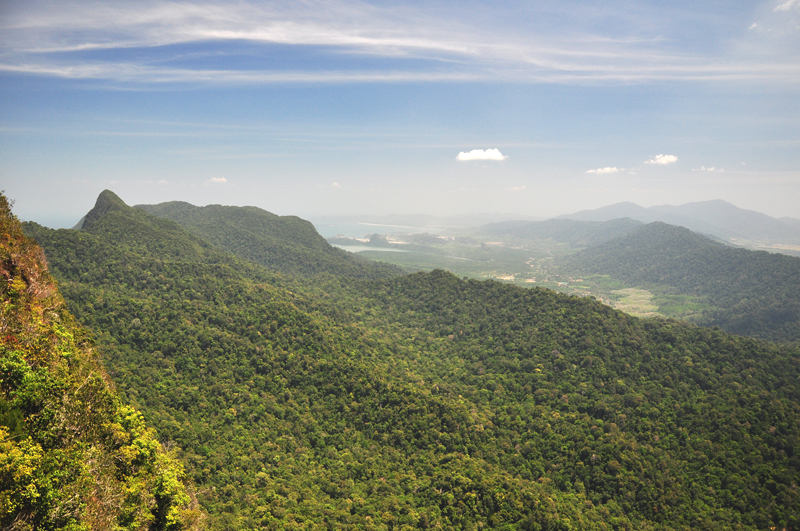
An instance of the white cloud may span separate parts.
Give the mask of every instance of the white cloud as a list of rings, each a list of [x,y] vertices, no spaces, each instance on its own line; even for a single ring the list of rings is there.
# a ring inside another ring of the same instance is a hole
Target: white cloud
[[[522,191],[526,189],[526,186],[522,185],[524,186],[511,187],[507,189],[510,191],[517,192]]]
[[[457,160],[462,161],[487,160],[500,161],[504,160],[508,157],[504,155],[497,148],[485,149],[487,150],[479,149],[475,149],[468,152],[461,152],[456,156]]]
[[[424,4],[384,7],[360,0],[319,0],[258,2],[207,0],[196,2],[179,2],[106,0],[82,2],[8,2],[11,6],[2,10],[0,40],[1,70],[46,76],[146,83],[214,83],[381,82],[510,79],[527,82],[643,82],[657,80],[755,80],[795,82],[800,78],[800,65],[792,57],[777,56],[772,61],[754,61],[747,58],[711,59],[690,50],[679,53],[661,44],[671,41],[659,32],[653,35],[598,33],[591,8],[568,36],[558,29],[565,13],[558,9],[522,10],[516,17],[519,21],[502,30],[484,23],[486,18],[466,11],[462,14]],[[284,70],[258,66],[218,71],[197,57],[243,55],[237,45],[242,45],[248,58],[261,46],[268,55],[272,46],[319,47],[319,54],[326,54],[325,69],[301,64]],[[352,62],[338,59],[355,54],[385,58],[389,61],[371,70],[353,69]],[[91,51],[109,50],[121,59],[108,64],[87,58]],[[800,5],[800,0],[780,0],[775,11],[785,11]],[[553,31],[530,31],[526,24],[539,24],[552,25]],[[173,46],[199,46],[199,50],[174,51]],[[423,59],[410,68],[406,59]],[[660,11],[644,12],[644,16],[661,16]]]
[[[215,183],[226,183],[228,182],[226,178],[224,177],[213,177],[209,179],[208,182]]]
[[[671,164],[677,162],[678,157],[673,155],[669,155],[659,154],[651,159],[644,162],[646,164],[666,165]]]
[[[340,188],[342,187],[338,182],[334,182],[329,185],[333,188]]]
[[[795,7],[800,7],[800,0],[789,0],[785,2],[776,6],[774,10],[775,12],[780,11],[788,11]]]
[[[592,174],[607,174],[618,173],[620,170],[616,167],[603,167],[605,168],[601,168],[590,170],[589,170],[585,173]]]
[[[720,168],[712,167],[708,167],[702,166],[698,168],[693,168],[692,171],[711,172],[724,172],[724,169]]]
[[[168,181],[162,179],[158,181],[158,184],[163,185],[169,184],[168,183]]]

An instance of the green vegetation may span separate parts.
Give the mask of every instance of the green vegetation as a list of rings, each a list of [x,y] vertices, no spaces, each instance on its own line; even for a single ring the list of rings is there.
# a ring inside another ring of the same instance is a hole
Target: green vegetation
[[[594,297],[632,315],[673,317],[704,326],[718,326],[730,332],[775,341],[800,341],[800,258],[726,246],[682,228],[659,223],[644,226],[628,218],[603,222],[551,220],[543,222],[507,222],[488,225],[472,230],[469,236],[393,235],[374,235],[369,244],[413,251],[402,253],[371,251],[360,253],[364,257],[382,260],[416,272],[443,268],[459,276],[481,279],[489,278],[526,287],[545,287],[573,295]],[[621,290],[633,290],[651,292],[653,308],[644,308],[621,296]]]
[[[110,386],[88,334],[70,315],[48,272],[42,250],[24,236],[5,196],[0,195],[0,372],[0,528],[12,530],[92,530],[125,529],[174,530],[199,528],[202,515],[184,482],[183,466],[164,450],[139,413],[119,399]]]
[[[700,302],[698,297],[687,295],[672,295],[660,294],[654,297],[653,301],[657,308],[658,313],[673,318],[697,322],[701,320],[703,313],[713,308],[709,304]]]
[[[615,290],[612,293],[618,297],[618,300],[614,303],[614,307],[626,313],[640,317],[654,317],[659,307],[652,302],[653,294],[646,290],[631,288],[625,288],[627,289]]]
[[[642,225],[627,218],[605,222],[593,222],[566,220],[528,221],[515,221],[490,224],[444,236],[431,235],[426,233],[385,235],[375,234],[365,242],[349,238],[328,238],[330,243],[353,246],[383,247],[404,252],[363,251],[358,255],[399,266],[409,271],[430,271],[436,269],[445,269],[459,276],[480,279],[494,279],[529,287],[540,286],[569,291],[568,287],[548,277],[558,275],[549,265],[553,258],[574,253],[578,250],[624,235]]]
[[[255,207],[236,207],[217,205],[199,207],[183,202],[169,202],[156,205],[139,205],[135,207],[158,217],[175,221],[191,233],[220,248],[272,270],[287,274],[307,276],[326,273],[355,278],[384,278],[401,274],[402,270],[364,259],[331,246],[316,231],[311,223],[296,216],[279,216]],[[112,194],[108,190],[103,194]]]
[[[645,288],[657,295],[661,313],[692,319],[705,326],[717,326],[734,333],[781,341],[800,341],[800,258],[730,247],[710,240],[683,228],[654,222],[637,230],[624,237],[560,259],[557,264],[562,274],[605,274],[620,280],[629,286]]]
[[[311,278],[289,278],[221,251],[167,220],[155,218],[107,197],[82,231],[51,230],[29,223],[25,230],[43,246],[71,310],[97,334],[109,372],[123,395],[138,406],[173,448],[195,483],[211,529],[691,529],[758,529],[800,526],[800,350],[671,321],[630,317],[589,298],[572,297],[539,288],[526,289],[491,281],[464,280],[442,271],[368,281],[321,273]]]

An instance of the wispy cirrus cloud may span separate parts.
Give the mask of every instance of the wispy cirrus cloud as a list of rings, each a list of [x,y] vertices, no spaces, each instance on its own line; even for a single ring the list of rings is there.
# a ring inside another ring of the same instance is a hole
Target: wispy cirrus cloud
[[[103,79],[126,83],[148,83],[159,84],[182,83],[213,85],[248,85],[288,83],[428,82],[443,81],[480,81],[481,76],[466,73],[450,72],[362,71],[343,71],[321,72],[211,69],[169,68],[158,68],[132,63],[106,63],[75,65],[54,65],[28,64],[12,65],[0,63],[0,72],[42,75],[70,79]]]
[[[92,79],[131,83],[261,84],[276,83],[412,82],[499,80],[566,83],[646,82],[663,80],[796,82],[800,77],[800,66],[795,59],[767,61],[705,56],[688,47],[677,50],[646,14],[626,33],[598,30],[590,12],[583,20],[571,15],[567,26],[568,5],[563,13],[545,8],[504,12],[502,7],[492,9],[515,23],[503,28],[488,25],[486,14],[446,6],[410,3],[390,8],[363,1],[348,1],[202,2],[188,3],[145,1],[133,3],[110,0],[105,2],[9,2],[0,24],[0,68],[2,72],[72,79]],[[297,53],[289,67],[275,57]],[[599,15],[624,18],[622,13],[611,11]],[[777,6],[790,8],[799,0],[791,0]]]
[[[155,47],[191,42],[240,41],[280,44],[370,48],[377,53],[395,53],[399,50],[417,49],[468,52],[472,48],[453,39],[431,38],[423,32],[403,31],[403,16],[393,15],[390,11],[377,9],[364,2],[308,1],[304,2],[234,3],[212,1],[188,3],[149,1],[133,3],[113,1],[102,2],[76,2],[71,4],[33,3],[17,3],[18,9],[9,9],[11,15],[3,26],[7,31],[19,33],[12,39],[6,34],[5,44],[18,51],[35,52],[63,52],[118,48]]]

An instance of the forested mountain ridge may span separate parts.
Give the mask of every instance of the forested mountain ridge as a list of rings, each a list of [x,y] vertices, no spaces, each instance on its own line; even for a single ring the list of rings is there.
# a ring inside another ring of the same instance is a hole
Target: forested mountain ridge
[[[199,207],[183,202],[176,201],[154,205],[135,205],[137,209],[143,210],[154,216],[171,220],[179,224],[191,233],[240,257],[285,274],[309,276],[324,273],[353,278],[383,278],[403,274],[402,269],[364,259],[332,246],[319,234],[311,223],[296,216],[279,216],[256,207],[241,207],[214,205]]]
[[[796,257],[731,247],[711,240],[682,227],[656,222],[640,228],[623,237],[557,260],[559,267],[575,274],[604,274],[644,288],[667,287],[679,294],[687,294],[704,298],[713,308],[703,315],[700,322],[708,326],[718,326],[730,332],[773,340],[800,341],[800,257]]]
[[[110,384],[87,332],[72,318],[48,271],[42,250],[23,234],[5,196],[0,195],[0,342],[0,525],[3,529],[72,530],[142,529],[159,530],[200,529],[202,514],[185,486],[183,467],[163,449],[140,413],[120,400]]]
[[[202,239],[190,234],[174,221],[154,217],[127,205],[113,192],[106,190],[99,195],[95,205],[86,215],[80,232],[94,235],[116,243],[129,252],[166,258],[179,258],[184,261],[203,262],[213,262],[230,260],[228,254],[218,251],[214,246]],[[157,238],[150,237],[154,234],[158,234]]]
[[[163,251],[161,227],[141,219],[141,245],[111,237],[132,219],[110,214],[96,232],[54,231],[32,224],[25,227],[43,245],[71,308],[97,332],[116,385],[142,407],[162,435],[181,447],[181,458],[201,490],[200,500],[211,514],[211,529],[425,528],[442,529],[757,529],[799,526],[800,354],[796,348],[773,345],[676,322],[634,319],[588,298],[570,297],[541,289],[526,290],[493,282],[464,281],[441,271],[375,281],[291,280],[292,293],[281,288],[288,280],[217,251],[212,261]],[[182,228],[164,224],[163,238],[178,238]],[[197,239],[187,234],[186,250],[192,251]]]
[[[398,447],[390,429],[407,427],[408,432],[448,431],[455,418],[470,418],[469,408],[447,393],[438,394],[417,386],[418,377],[407,374],[408,365],[393,357],[400,347],[371,337],[362,330],[339,326],[326,317],[302,311],[302,298],[264,283],[264,277],[253,280],[237,262],[210,264],[142,253],[146,249],[158,249],[159,230],[138,234],[150,243],[132,254],[129,242],[71,230],[52,231],[30,223],[26,229],[44,244],[79,317],[90,324],[105,345],[110,372],[122,390],[143,407],[161,433],[180,444],[183,459],[201,489],[199,497],[212,516],[210,524],[214,529],[285,528],[318,528],[327,522],[337,526],[453,524],[459,526],[480,521],[547,523],[560,513],[572,515],[576,521],[601,522],[610,509],[586,507],[567,493],[553,505],[537,509],[529,504],[559,496],[550,486],[520,480],[480,458],[459,457],[431,440],[423,444],[446,467],[434,469],[429,461]],[[474,487],[459,492],[470,504],[449,508],[449,479],[454,473],[480,485],[480,501]],[[105,220],[111,235],[130,224],[130,219],[114,215]],[[461,429],[467,439],[477,437],[465,423]],[[628,521],[614,506],[614,517]],[[494,498],[503,489],[513,492]],[[115,282],[101,282],[109,275]]]

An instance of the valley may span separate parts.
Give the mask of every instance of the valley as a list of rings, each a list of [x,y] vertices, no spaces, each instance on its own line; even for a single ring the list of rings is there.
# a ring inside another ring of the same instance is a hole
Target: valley
[[[211,529],[403,529],[653,529],[793,527],[798,521],[800,467],[795,448],[800,440],[800,352],[796,345],[767,342],[676,321],[632,317],[588,297],[471,278],[441,270],[414,273],[340,253],[312,233],[256,229],[270,214],[239,209],[195,211],[195,220],[152,216],[158,209],[132,208],[111,192],[103,192],[80,230],[53,230],[28,222],[23,230],[41,246],[72,314],[90,329],[121,398],[135,405],[184,467]],[[501,257],[530,261],[531,250],[441,240],[447,252],[460,258]],[[645,291],[613,293],[626,288],[603,275],[572,280],[561,289],[584,290],[594,284],[647,312]],[[551,283],[550,262],[577,257],[553,242],[539,269]],[[419,249],[434,246],[419,239],[405,244]],[[692,305],[673,295],[676,309]],[[209,230],[216,245],[200,237]]]
[[[381,235],[375,234],[361,241],[353,238],[328,238],[333,244],[371,245],[371,249],[357,254],[414,271],[429,271],[440,267],[463,277],[494,280],[525,287],[543,287],[572,295],[593,297],[614,307],[641,317],[659,316],[680,319],[707,326],[719,326],[732,332],[781,341],[800,341],[800,257],[750,250],[723,244],[683,228],[656,222],[645,225],[629,219],[602,221],[564,220],[537,222],[504,222],[454,232]],[[653,302],[644,309],[632,304],[621,290],[645,290]],[[404,249],[403,254],[375,250],[376,244],[389,250]]]

